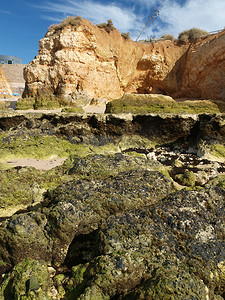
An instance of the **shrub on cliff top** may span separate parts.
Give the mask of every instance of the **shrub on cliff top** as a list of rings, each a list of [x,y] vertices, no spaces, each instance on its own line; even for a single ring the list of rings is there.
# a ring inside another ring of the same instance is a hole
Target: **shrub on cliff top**
[[[59,30],[69,25],[73,26],[75,29],[79,27],[81,24],[82,18],[79,16],[68,16],[66,19],[62,20],[63,21],[59,24],[54,24],[49,27],[48,31],[54,30],[55,31]]]
[[[193,29],[186,30],[180,33],[178,39],[178,40],[182,42],[191,42],[195,41],[199,38],[202,38],[208,36],[208,32],[200,29],[198,28],[191,28]]]
[[[103,23],[97,24],[97,27],[104,29],[109,33],[114,29],[116,28],[113,26],[113,23],[111,19],[110,19],[106,21],[108,22],[107,23]]]
[[[176,40],[174,36],[171,34],[163,34],[165,35],[161,36],[161,40],[168,40],[175,41]]]
[[[130,38],[130,36],[129,32],[127,33],[121,33],[121,35],[124,39],[129,40]]]

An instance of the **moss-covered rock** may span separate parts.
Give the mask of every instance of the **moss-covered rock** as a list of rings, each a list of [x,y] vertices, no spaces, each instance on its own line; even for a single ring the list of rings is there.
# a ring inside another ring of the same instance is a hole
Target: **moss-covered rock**
[[[71,113],[84,113],[84,110],[80,107],[65,107],[67,108],[63,108],[62,111],[62,112]]]
[[[211,146],[211,155],[221,159],[221,158],[225,160],[225,145],[221,144],[215,144]]]
[[[181,185],[191,187],[195,186],[195,176],[193,171],[186,170],[184,173],[185,174],[178,174],[175,176],[175,180],[179,182]]]
[[[148,160],[147,161],[146,157],[135,152],[132,152],[133,155],[129,155],[129,151],[127,156],[127,152],[126,154],[117,153],[113,155],[98,155],[100,154],[91,155],[81,158],[75,157],[73,163],[73,167],[67,172],[70,174],[76,174],[84,178],[94,180],[98,178],[102,178],[102,179],[116,176],[117,175],[122,172],[126,172],[139,169],[140,170],[147,170],[158,171],[166,174],[166,168],[160,163],[156,161]]]
[[[6,275],[0,287],[0,299],[18,299],[29,300],[33,299],[46,300],[52,299],[48,296],[49,288],[49,277],[47,265],[44,261],[37,261],[29,259],[26,259],[15,266],[11,272]]]
[[[200,122],[200,126],[198,142],[198,155],[208,159],[221,162],[225,162],[225,139],[224,141],[225,131],[224,114],[220,116],[216,115],[211,118],[203,120]]]
[[[217,105],[211,101],[205,100],[201,101],[197,100],[193,101],[186,101],[178,102],[174,101],[171,97],[158,94],[154,94],[144,95],[124,94],[121,99],[117,99],[107,103],[105,113],[131,113],[135,114],[152,113],[168,113],[191,114],[214,113],[219,113],[220,111]]]
[[[203,115],[199,116],[109,115],[83,115],[62,113],[58,115],[26,115],[5,116],[0,118],[1,144],[2,154],[7,160],[7,153],[11,158],[19,156],[49,158],[51,153],[57,156],[68,157],[62,166],[45,172],[29,168],[13,168],[6,170],[3,162],[0,178],[2,185],[0,192],[2,206],[21,202],[26,205],[39,201],[9,218],[0,220],[0,274],[4,274],[1,290],[2,299],[10,299],[17,290],[21,299],[42,299],[39,293],[45,292],[46,297],[64,299],[196,299],[221,299],[224,295],[225,276],[224,235],[224,179],[222,175],[195,191],[192,185],[188,190],[176,191],[168,178],[172,168],[182,169],[181,161],[166,165],[150,160],[147,154],[152,147],[165,144],[186,150],[191,145],[197,146],[203,141],[211,145],[223,145],[224,131],[224,116]],[[43,274],[44,285],[36,273],[27,270],[34,269],[39,260],[44,261],[56,269],[56,273],[51,282],[51,291],[49,294],[49,279]],[[40,189],[49,189],[41,200]],[[29,262],[23,263],[27,257]]]
[[[185,271],[185,266],[175,266],[170,263],[172,262],[168,262],[154,271],[152,275],[154,277],[146,281],[132,291],[124,295],[122,299],[130,300],[139,299],[152,299],[159,300],[163,299],[167,300],[174,299],[180,300],[185,299],[208,299],[209,295],[207,288],[203,281],[198,278],[194,275],[189,273],[190,272]]]
[[[33,98],[28,97],[24,98],[21,98],[17,100],[16,105],[16,109],[19,110],[25,110],[34,109],[35,99]]]
[[[3,102],[5,101],[0,101],[0,111],[5,111],[9,110],[10,102],[5,102],[7,101]]]
[[[35,259],[38,257],[48,261],[52,261],[57,265],[61,264],[66,258],[68,248],[75,237],[84,234],[86,235],[97,229],[99,223],[110,215],[147,205],[151,205],[164,197],[174,191],[172,182],[160,173],[156,171],[136,170],[133,171],[123,172],[114,177],[110,177],[100,180],[94,180],[90,181],[86,180],[72,181],[60,186],[53,191],[47,191],[44,207],[40,206],[30,212],[22,214],[18,214],[7,220],[0,227],[3,233],[0,237],[0,242],[6,249],[10,249],[9,256],[5,252],[1,254],[3,263],[6,259],[6,263],[12,262],[16,263],[20,261],[25,257],[31,257]]]
[[[224,286],[222,266],[221,262],[225,259],[223,250],[224,240],[218,225],[213,223],[214,219],[222,221],[221,216],[224,212],[224,193],[223,189],[217,187],[210,190],[207,188],[200,191],[183,191],[172,194],[156,205],[111,216],[103,223],[99,232],[100,243],[99,248],[101,255],[91,261],[83,277],[81,299],[85,299],[96,287],[100,288],[102,299],[108,299],[115,297],[122,299],[182,299],[186,298],[207,299],[222,299],[223,292],[220,285]]]

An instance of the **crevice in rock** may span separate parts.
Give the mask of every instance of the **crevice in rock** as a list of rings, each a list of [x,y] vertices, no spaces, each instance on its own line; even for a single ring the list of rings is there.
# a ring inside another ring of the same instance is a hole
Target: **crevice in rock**
[[[90,261],[95,257],[99,255],[99,253],[97,245],[98,243],[98,239],[97,230],[95,230],[88,234],[81,234],[75,237],[70,245],[64,262],[66,266],[70,268],[73,266],[80,264],[84,264]]]

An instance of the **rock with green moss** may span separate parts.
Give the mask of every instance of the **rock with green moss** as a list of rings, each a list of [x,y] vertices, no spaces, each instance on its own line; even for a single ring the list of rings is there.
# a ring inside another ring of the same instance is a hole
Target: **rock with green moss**
[[[83,276],[81,296],[77,299],[87,299],[89,294],[94,292],[97,287],[101,292],[101,299],[109,299],[116,297],[124,299],[222,299],[223,295],[225,255],[223,249],[225,245],[223,234],[221,230],[223,222],[224,208],[224,202],[225,190],[219,187],[210,189],[206,188],[200,191],[181,191],[171,195],[155,205],[111,216],[102,224],[99,230],[99,255],[90,261],[88,267]],[[215,219],[220,223],[213,223]]]
[[[213,187],[217,186],[218,187],[225,188],[225,175],[220,175],[211,180],[206,184],[206,187]]]
[[[18,299],[29,300],[33,299],[38,300],[51,300],[50,296],[48,295],[50,286],[48,270],[47,265],[44,261],[40,261],[33,260],[28,258],[23,261],[19,263],[13,268],[11,272],[6,275],[0,287],[0,299]]]
[[[62,111],[62,112],[69,113],[84,113],[84,110],[80,107],[65,107],[67,108],[63,108]]]
[[[110,299],[117,297],[124,299],[138,299],[142,297],[159,299],[172,297],[183,298],[215,299],[222,295],[225,275],[224,236],[223,232],[224,220],[224,202],[225,192],[223,186],[219,182],[206,186],[198,191],[183,191],[175,192],[170,181],[158,171],[132,170],[98,180],[96,179],[72,181],[60,186],[56,189],[47,193],[44,203],[37,210],[18,214],[3,222],[0,227],[0,249],[2,266],[1,273],[6,273],[14,264],[19,265],[25,257],[40,258],[56,267],[65,264],[69,273],[56,275],[53,279],[53,289],[57,295],[63,299]],[[41,286],[37,276],[33,273],[27,285],[34,288]],[[143,158],[136,157],[136,162]]]
[[[43,290],[48,297],[48,280],[43,274],[44,285],[34,271],[28,279],[26,271],[31,268],[23,263],[27,257],[31,261],[44,261],[55,268],[57,272],[52,281],[50,298],[73,299],[177,299],[221,299],[224,295],[225,276],[224,233],[224,200],[225,196],[223,175],[214,179],[197,191],[191,186],[186,190],[176,191],[169,177],[170,167],[149,159],[147,155],[128,155],[140,152],[148,153],[149,149],[162,144],[179,145],[184,149],[192,144],[200,147],[202,141],[211,145],[224,144],[224,116],[206,115],[195,116],[159,115],[85,115],[63,113],[56,115],[9,115],[0,117],[1,147],[1,157],[9,158],[22,156],[48,159],[51,154],[60,157],[68,157],[63,165],[46,172],[39,171],[32,168],[14,168],[6,170],[4,162],[0,178],[2,185],[0,193],[7,201],[1,198],[1,206],[21,202],[28,206],[37,198],[40,203],[36,203],[8,218],[0,220],[0,274],[4,274],[1,291],[3,299],[9,300],[15,291],[14,286],[18,286],[23,291],[19,299],[35,299]],[[17,266],[19,271],[26,278],[25,293],[17,281]],[[41,200],[38,188],[49,189]],[[177,168],[184,168],[178,163]]]
[[[119,153],[109,155],[97,154],[93,155],[89,155],[83,158],[75,157],[73,163],[74,165],[68,172],[69,175],[76,174],[84,178],[88,178],[94,180],[98,178],[102,178],[102,179],[116,176],[117,175],[122,172],[126,172],[139,169],[140,170],[144,170],[161,171],[164,173],[166,172],[166,168],[160,163],[156,161],[146,159],[146,156],[142,155],[132,151],[132,155],[126,154],[128,153],[123,154]]]
[[[35,114],[14,115],[0,118],[0,124],[1,132],[4,133],[4,141],[3,146],[9,149],[13,148],[20,139],[18,151],[24,152],[29,147],[24,147],[30,139],[34,145],[33,152],[40,151],[37,147],[38,143],[43,143],[43,151],[46,146],[46,140],[43,142],[41,137],[48,138],[51,144],[55,138],[55,144],[51,146],[52,150],[58,149],[61,144],[65,148],[65,152],[70,151],[68,146],[75,147],[82,146],[87,148],[91,146],[92,150],[97,151],[96,148],[109,148],[114,146],[114,152],[119,149],[126,150],[130,148],[145,147],[151,148],[156,145],[162,145],[166,143],[173,143],[180,139],[186,139],[194,133],[198,136],[198,130],[196,130],[200,117],[188,115],[189,116],[175,115],[133,115],[129,114],[111,115],[85,115],[60,113],[60,114]],[[200,121],[205,124],[210,121],[211,117],[203,116]],[[193,139],[198,137],[193,135]],[[36,145],[34,140],[36,136]]]
[[[153,271],[152,278],[147,280],[142,283],[138,287],[131,291],[125,294],[122,299],[126,300],[133,299],[152,299],[159,300],[163,299],[167,300],[174,299],[180,300],[185,299],[207,299],[209,295],[207,288],[203,281],[194,275],[189,273],[184,266],[168,261],[158,268]]]
[[[191,187],[195,186],[195,175],[193,171],[187,170],[182,174],[178,174],[175,176],[175,180],[179,182],[181,185]]]
[[[161,114],[165,113],[190,114],[215,113],[219,113],[220,111],[217,105],[213,102],[207,100],[199,101],[187,101],[177,102],[170,97],[159,94],[124,94],[121,99],[117,99],[107,103],[105,113],[131,113],[135,114],[152,113],[157,113]]]
[[[0,103],[0,111],[6,111],[10,110],[9,105],[10,107],[10,102],[8,102],[4,101],[6,102],[2,101]]]
[[[86,235],[90,234],[98,228],[99,223],[110,215],[147,205],[151,205],[174,191],[172,182],[160,172],[141,170],[123,172],[114,177],[108,177],[104,179],[71,181],[63,185],[52,191],[48,191],[44,203],[36,209],[32,207],[30,212],[15,215],[1,224],[0,229],[2,233],[0,236],[0,243],[2,246],[1,258],[3,263],[9,265],[13,263],[15,264],[27,257],[37,259],[38,257],[49,262],[53,261],[55,265],[60,265],[67,257],[67,261],[79,259],[79,256],[86,260],[85,252],[80,254],[79,250],[67,253],[69,246],[72,242],[76,244],[76,236]],[[93,243],[95,243],[95,239],[93,235]]]
[[[35,99],[33,98],[28,97],[24,98],[21,98],[17,100],[16,105],[16,109],[19,110],[25,110],[34,109]]]
[[[198,138],[198,155],[213,161],[225,162],[225,124],[224,120],[225,118],[224,114],[220,116],[218,115],[212,116],[211,118],[205,119],[200,118],[200,122]]]
[[[37,212],[23,213],[15,215],[8,219],[0,225],[0,237],[1,241],[0,258],[4,264],[0,265],[0,272],[2,272],[11,265],[14,265],[28,257],[38,260],[40,259],[49,262],[51,261],[51,252],[52,242],[45,229],[45,227],[47,224],[47,217],[43,213]]]

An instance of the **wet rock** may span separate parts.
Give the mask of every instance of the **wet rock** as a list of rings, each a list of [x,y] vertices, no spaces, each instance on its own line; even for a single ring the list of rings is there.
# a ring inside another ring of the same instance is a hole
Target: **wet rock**
[[[48,295],[50,284],[48,271],[46,263],[42,261],[38,261],[30,259],[27,259],[17,264],[14,268],[13,268],[11,272],[6,275],[0,287],[0,299],[34,299],[47,300],[51,298]]]
[[[195,186],[195,176],[193,172],[188,170],[183,173],[185,174],[178,174],[175,176],[175,180],[179,183],[184,186],[188,186],[191,187]]]
[[[171,195],[155,205],[109,217],[99,230],[100,240],[99,246],[101,255],[91,261],[84,275],[83,291],[79,299],[87,299],[91,295],[96,293],[96,286],[101,299],[116,297],[120,299],[169,299],[173,297],[177,299],[189,299],[193,298],[204,299],[221,299],[219,295],[223,297],[224,279],[224,272],[221,266],[225,263],[223,222],[224,210],[224,202],[225,190],[217,187],[212,190],[204,189],[200,191],[182,191]]]
[[[50,190],[45,194],[44,201],[1,221],[0,228],[0,274],[3,274],[1,291],[3,300],[14,296],[15,287],[20,280],[23,285],[21,299],[29,299],[44,291],[52,298],[90,299],[165,299],[172,297],[179,299],[220,299],[225,297],[224,208],[225,195],[224,164],[199,157],[194,153],[189,151],[190,147],[196,148],[202,139],[214,145],[214,141],[223,143],[224,132],[223,127],[224,117],[208,115],[194,117],[186,116],[141,116],[47,115],[33,117],[15,118],[11,125],[9,119],[0,120],[1,130],[5,132],[4,143],[10,147],[16,139],[22,136],[20,146],[28,139],[44,132],[46,140],[51,140],[50,136],[57,134],[63,141],[62,145],[69,151],[74,145],[76,150],[58,172],[59,177],[64,176],[68,182],[57,181],[58,187]],[[185,172],[194,175],[196,182],[204,186],[178,191],[174,189],[170,176],[174,179],[177,174],[184,176]],[[39,261],[45,261],[44,271],[48,265],[54,268],[47,278],[43,275],[44,284],[36,271]],[[8,171],[9,176],[18,172],[21,178],[32,177],[33,172],[28,172],[23,169]],[[23,263],[26,258],[34,263]],[[51,285],[47,284],[51,276]],[[208,132],[203,130],[208,126]],[[123,153],[112,154],[119,151]],[[28,122],[32,118],[32,124]]]
[[[73,167],[67,172],[70,174],[78,174],[83,177],[90,179],[102,178],[103,179],[111,176],[115,176],[122,172],[126,172],[138,169],[141,170],[155,170],[162,171],[167,169],[159,162],[156,162],[151,160],[147,160],[145,155],[141,155],[134,151],[132,152],[128,151],[123,154],[119,153],[112,155],[105,155],[99,154],[91,155],[81,158],[75,157],[73,161]]]
[[[37,211],[29,212],[15,215],[1,224],[2,235],[0,237],[2,248],[1,258],[3,262],[9,264],[16,264],[26,257],[30,257],[34,259],[41,259],[59,266],[66,258],[69,246],[76,237],[89,234],[98,228],[99,223],[110,215],[120,212],[147,205],[151,205],[163,198],[174,190],[172,183],[166,176],[157,171],[135,170],[136,171],[124,172],[115,177],[102,180],[89,181],[85,180],[72,181],[59,187],[53,191],[47,193],[44,206]]]

